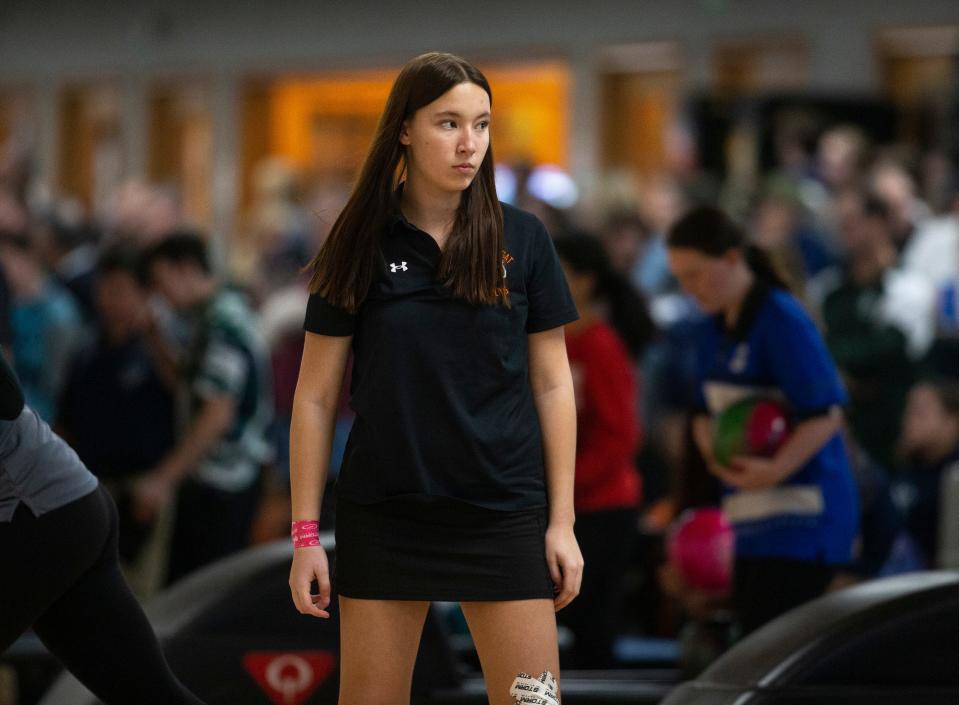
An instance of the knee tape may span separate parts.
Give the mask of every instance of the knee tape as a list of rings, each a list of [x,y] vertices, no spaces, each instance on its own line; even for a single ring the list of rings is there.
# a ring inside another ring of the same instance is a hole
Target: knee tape
[[[518,705],[559,705],[556,682],[552,674],[547,670],[538,678],[533,678],[529,674],[521,672],[514,681],[510,688],[510,695],[514,697]]]

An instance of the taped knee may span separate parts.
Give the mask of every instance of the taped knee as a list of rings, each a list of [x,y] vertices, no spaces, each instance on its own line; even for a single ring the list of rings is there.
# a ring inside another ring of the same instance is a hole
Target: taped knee
[[[541,676],[534,678],[528,674],[521,672],[514,681],[510,688],[510,695],[516,699],[517,705],[559,705],[558,690],[555,679],[549,670],[543,672]]]

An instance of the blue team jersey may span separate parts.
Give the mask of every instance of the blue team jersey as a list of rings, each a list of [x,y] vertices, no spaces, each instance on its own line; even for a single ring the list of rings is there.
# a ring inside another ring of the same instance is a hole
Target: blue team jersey
[[[795,298],[782,289],[757,284],[747,296],[735,330],[727,329],[720,315],[702,321],[697,335],[697,365],[701,410],[715,416],[729,405],[749,396],[773,397],[785,403],[795,423],[821,414],[848,401],[836,368],[815,325]],[[778,557],[821,561],[833,564],[849,562],[858,524],[858,496],[842,437],[838,433],[801,468],[779,485],[768,489],[746,491],[723,487],[723,509],[735,529],[737,556]]]

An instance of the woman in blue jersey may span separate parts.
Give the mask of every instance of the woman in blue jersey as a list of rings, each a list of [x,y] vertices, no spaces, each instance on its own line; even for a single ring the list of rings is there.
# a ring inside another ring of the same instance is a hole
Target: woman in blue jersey
[[[785,285],[763,251],[747,243],[747,235],[720,210],[702,206],[690,212],[672,227],[667,239],[670,267],[680,284],[708,314],[697,333],[698,407],[693,423],[695,441],[711,472],[723,483],[723,508],[735,531],[736,543],[733,600],[744,633],[750,632],[776,616],[819,595],[826,590],[838,568],[851,560],[852,545],[858,529],[858,498],[841,434],[847,397],[834,364],[815,325]],[[736,457],[723,467],[713,454],[712,419],[732,403],[754,396],[777,398],[787,405],[793,425],[787,441],[772,458]]]

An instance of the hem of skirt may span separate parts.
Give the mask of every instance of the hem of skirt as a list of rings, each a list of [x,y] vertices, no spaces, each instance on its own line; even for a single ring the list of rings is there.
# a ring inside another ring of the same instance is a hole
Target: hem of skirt
[[[363,507],[370,508],[380,504],[399,505],[407,505],[419,508],[417,505],[422,502],[444,504],[451,506],[464,506],[499,513],[510,513],[540,511],[549,507],[543,491],[542,498],[537,497],[537,504],[523,504],[519,506],[510,506],[513,502],[507,503],[491,502],[481,502],[471,499],[442,494],[420,493],[405,493],[381,497],[354,497],[342,491],[337,491],[335,495],[336,500],[344,500],[349,503]]]
[[[535,594],[528,590],[506,593],[485,594],[481,595],[474,593],[445,593],[433,591],[429,593],[409,594],[390,592],[344,591],[337,589],[337,595],[353,599],[416,601],[462,602],[485,601],[509,601],[539,599],[546,599],[553,600],[556,595]]]

